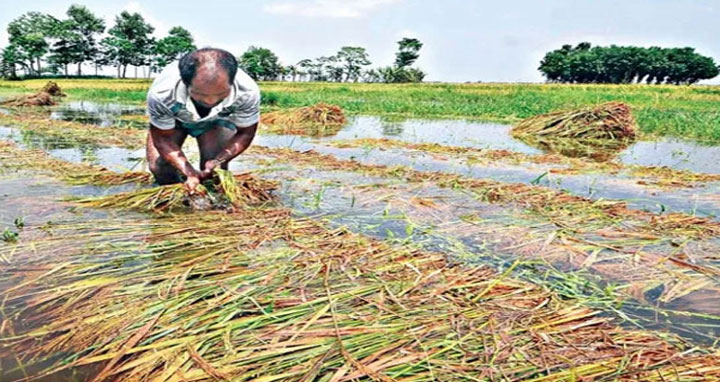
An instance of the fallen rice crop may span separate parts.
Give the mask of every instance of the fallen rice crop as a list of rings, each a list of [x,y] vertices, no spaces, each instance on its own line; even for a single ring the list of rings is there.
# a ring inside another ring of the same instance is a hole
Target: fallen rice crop
[[[485,267],[450,266],[441,254],[381,243],[340,229],[328,229],[314,220],[290,218],[288,211],[265,208],[231,213],[184,214],[139,221],[98,221],[53,227],[54,234],[41,240],[0,249],[0,253],[11,262],[2,265],[3,307],[1,359],[17,359],[19,363],[2,365],[9,375],[29,370],[38,376],[62,376],[64,371],[84,368],[95,381],[175,380],[179,381],[402,380],[408,381],[500,379],[512,381],[563,381],[605,378],[654,381],[720,378],[720,353],[688,347],[674,337],[618,328],[597,312],[558,298],[544,289],[512,278],[507,270],[499,274]]]
[[[330,136],[336,134],[343,126],[346,122],[346,118],[344,113],[340,107],[323,103],[319,103],[311,106],[296,108],[277,110],[262,114],[261,119],[262,131],[278,134],[286,134],[317,137]]]

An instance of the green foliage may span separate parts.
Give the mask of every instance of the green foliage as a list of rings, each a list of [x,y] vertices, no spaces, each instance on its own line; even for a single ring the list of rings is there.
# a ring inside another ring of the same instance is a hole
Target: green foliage
[[[395,66],[399,68],[403,68],[411,66],[419,57],[419,51],[422,47],[423,43],[418,40],[414,38],[403,38],[402,40],[398,41],[399,49],[396,55]]]
[[[416,68],[400,67],[389,66],[378,68],[372,75],[374,76],[373,80],[369,80],[369,82],[399,83],[405,83],[422,82],[426,74],[421,70]]]
[[[422,82],[426,75],[421,69],[410,67],[419,57],[419,51],[423,45],[418,39],[410,38],[404,38],[398,42],[399,49],[396,55],[395,66],[382,67],[366,72],[366,81],[371,82],[398,83],[407,83]]]
[[[0,238],[3,241],[7,243],[14,243],[18,241],[19,233],[11,230],[9,228],[5,228]]]
[[[49,46],[48,38],[56,33],[56,29],[59,23],[57,19],[51,16],[37,12],[28,12],[9,23],[7,30],[9,37],[9,43],[14,46],[16,56],[17,60],[26,62],[23,66],[29,68],[30,72],[34,74],[39,74],[42,72],[41,63],[41,58],[48,52]]]
[[[692,48],[662,48],[656,47],[646,48],[627,46],[592,47],[590,43],[585,42],[574,47],[566,45],[559,49],[547,53],[541,62],[539,69],[550,82],[581,83],[630,83],[637,82],[677,84],[692,84],[704,79],[710,79],[720,74],[720,70],[712,58],[700,55]]]
[[[10,44],[0,51],[0,76],[5,78],[14,79],[18,78],[17,70],[19,65],[22,68],[26,68],[26,63],[22,59],[21,53],[18,47],[14,44]]]
[[[242,69],[255,80],[276,80],[282,72],[282,67],[279,62],[278,58],[270,49],[252,46],[239,58],[239,64]]]
[[[120,15],[115,18],[115,24],[108,32],[109,36],[102,40],[103,53],[106,57],[106,62],[118,68],[119,77],[125,78],[127,66],[130,65],[140,66],[149,64],[155,41],[151,35],[155,29],[150,24],[146,23],[143,17],[138,13],[131,14],[124,10]]]
[[[341,48],[337,55],[338,59],[342,64],[346,75],[345,80],[348,81],[352,80],[357,82],[360,77],[361,71],[363,66],[366,66],[371,64],[365,49],[366,48],[346,46]]]
[[[196,49],[193,38],[190,32],[184,28],[179,26],[176,26],[171,29],[168,36],[163,38],[158,41],[154,48],[153,69],[157,70],[166,66],[172,62],[179,59],[184,55],[191,52]]]
[[[84,6],[76,5],[71,5],[67,12],[68,19],[62,22],[63,26],[63,35],[56,45],[63,41],[69,47],[69,63],[73,63],[77,64],[77,74],[81,76],[82,72],[81,66],[84,62],[94,60],[100,52],[96,35],[104,32],[105,28],[105,23],[103,19],[96,16],[88,9]]]

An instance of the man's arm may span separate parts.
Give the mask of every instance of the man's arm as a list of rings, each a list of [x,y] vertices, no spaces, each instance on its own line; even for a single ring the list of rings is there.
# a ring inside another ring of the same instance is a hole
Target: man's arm
[[[236,129],[236,133],[228,142],[225,148],[214,158],[205,162],[205,167],[202,174],[202,178],[209,177],[212,173],[213,169],[227,163],[245,151],[249,147],[253,140],[257,130],[258,122],[250,126]]]
[[[202,178],[202,174],[191,165],[181,148],[172,138],[174,133],[173,129],[165,130],[157,128],[151,124],[150,129],[151,138],[154,145],[161,157],[169,163],[187,178],[186,185],[190,190],[194,190],[200,182]]]

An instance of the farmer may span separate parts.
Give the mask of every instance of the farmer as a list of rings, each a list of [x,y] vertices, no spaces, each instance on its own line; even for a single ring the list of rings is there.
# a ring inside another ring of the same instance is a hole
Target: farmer
[[[260,91],[257,85],[248,75],[238,68],[237,59],[230,53],[221,49],[203,48],[189,53],[176,62],[166,67],[153,82],[147,94],[147,103],[150,126],[147,142],[146,153],[150,170],[159,184],[184,183],[188,190],[192,191],[205,179],[210,177],[215,168],[227,169],[229,162],[247,149],[255,136],[259,118]],[[181,148],[188,135],[196,138],[200,152],[200,172],[192,166]]]

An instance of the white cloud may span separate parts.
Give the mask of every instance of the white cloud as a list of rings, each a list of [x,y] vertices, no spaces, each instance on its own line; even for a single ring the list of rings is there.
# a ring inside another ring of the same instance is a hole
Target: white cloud
[[[132,13],[138,13],[143,16],[146,22],[155,27],[154,35],[160,38],[164,37],[168,34],[171,27],[165,22],[157,18],[152,15],[137,1],[134,0],[127,3],[122,9]]]
[[[356,0],[352,1],[340,0],[304,0],[300,1],[281,1],[272,3],[264,6],[263,11],[274,14],[285,14],[312,17],[345,18],[358,18],[383,7],[402,1],[400,0]]]

